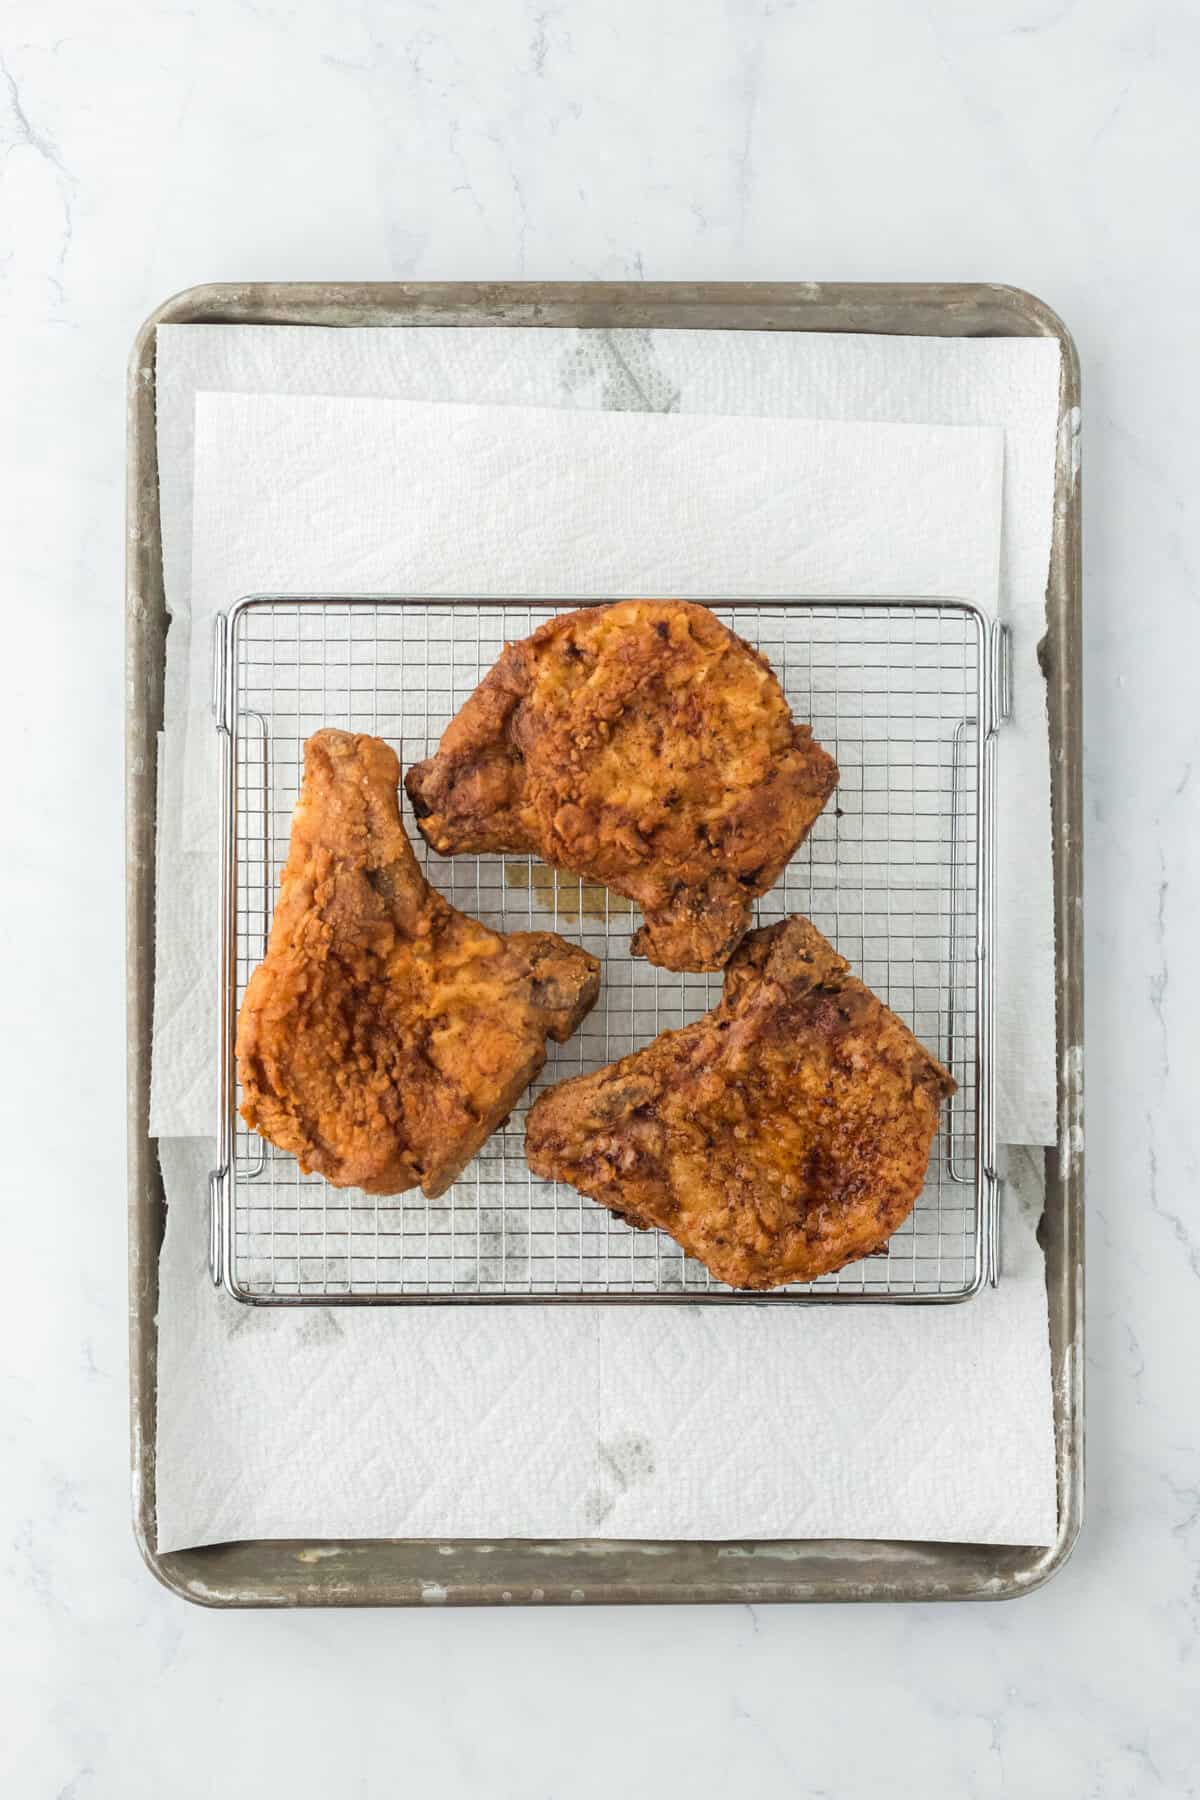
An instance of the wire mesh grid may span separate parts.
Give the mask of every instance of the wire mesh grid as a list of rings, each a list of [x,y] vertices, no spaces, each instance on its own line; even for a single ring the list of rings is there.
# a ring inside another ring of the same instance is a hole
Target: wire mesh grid
[[[564,607],[550,603],[256,598],[233,611],[221,643],[227,791],[222,1069],[225,1153],[218,1226],[225,1282],[238,1296],[263,1302],[543,1297],[765,1298],[734,1295],[660,1231],[638,1232],[565,1185],[535,1178],[523,1158],[524,1114],[538,1091],[570,1075],[595,1069],[698,1017],[720,997],[720,975],[670,973],[628,955],[637,910],[619,895],[525,857],[438,856],[424,845],[403,795],[405,822],[428,879],[456,906],[500,930],[556,929],[600,958],[603,982],[597,1006],[565,1045],[548,1044],[547,1066],[528,1096],[444,1196],[377,1198],[334,1188],[246,1129],[238,1117],[231,1037],[246,982],[263,953],[301,776],[304,739],[327,724],[388,739],[406,767],[427,755],[507,641],[524,636]],[[975,611],[956,603],[793,601],[713,602],[713,611],[770,659],[794,713],[837,758],[841,780],[833,798],[776,887],[758,902],[756,924],[803,912],[955,1075],[960,1090],[945,1112],[920,1201],[883,1253],[767,1299],[947,1300],[973,1292],[982,1274],[988,1197],[980,972],[986,926],[983,752],[988,638]]]

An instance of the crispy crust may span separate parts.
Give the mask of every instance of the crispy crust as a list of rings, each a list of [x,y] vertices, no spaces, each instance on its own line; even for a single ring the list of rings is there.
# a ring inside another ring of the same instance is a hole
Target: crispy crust
[[[535,1173],[567,1182],[639,1228],[661,1227],[729,1286],[761,1290],[813,1279],[879,1249],[908,1216],[922,1188],[941,1103],[954,1091],[955,1082],[900,1021],[863,985],[809,920],[794,917],[748,936],[728,966],[722,1002],[704,1018],[597,1072],[569,1080],[543,1093],[527,1116],[526,1153]]]
[[[806,726],[793,721],[782,690],[767,661],[699,604],[633,599],[555,617],[522,643],[510,644],[447,729],[435,756],[409,770],[405,783],[424,837],[440,854],[532,852],[556,867],[600,881],[640,904],[646,921],[632,940],[632,952],[671,970],[721,969],[749,926],[753,899],[771,887],[814,823],[837,782],[837,767]]]
[[[450,907],[424,880],[399,817],[397,756],[381,739],[324,729],[307,741],[303,783],[266,957],[250,979],[241,1008],[236,1046],[245,1122],[336,1186],[354,1186],[374,1194],[397,1194],[420,1184],[431,1199],[445,1190],[504,1118],[544,1063],[546,1035],[563,1042],[592,1006],[600,985],[596,959],[552,933],[499,934]]]

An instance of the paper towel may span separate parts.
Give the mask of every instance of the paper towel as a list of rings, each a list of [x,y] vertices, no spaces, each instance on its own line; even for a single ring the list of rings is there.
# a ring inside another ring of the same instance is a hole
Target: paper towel
[[[200,394],[196,401],[191,687],[182,793],[192,840],[159,856],[164,877],[215,892],[216,736],[203,702],[211,684],[211,620],[247,591],[374,591],[579,596],[591,594],[923,593],[970,599],[994,613],[998,578],[1003,437],[997,430],[597,413],[384,401]],[[197,1135],[212,1128],[216,989],[195,949],[194,925],[203,902],[175,886],[164,892],[151,1123],[158,1135]],[[208,919],[209,968],[216,967],[215,912]],[[1002,1042],[1001,1068],[1023,1051],[1011,1038]],[[190,932],[185,951],[169,955],[178,925]]]
[[[167,655],[167,697],[186,680],[189,638],[193,399],[198,390],[393,397],[518,405],[993,426],[1005,435],[1000,611],[1015,633],[1014,717],[1004,733],[1008,786],[1022,804],[1000,818],[999,862],[1010,878],[998,919],[997,952],[997,1036],[1013,1045],[996,1092],[1000,1141],[1052,1144],[1056,1135],[1055,1021],[1048,752],[1043,681],[1037,664],[1051,536],[1059,370],[1059,347],[1053,339],[936,339],[791,332],[577,331],[456,327],[381,331],[268,327],[164,326],[157,334],[160,493],[167,597],[173,620]],[[199,840],[176,791],[168,851]],[[187,1132],[187,1117],[157,1095],[156,1130]],[[182,740],[167,747],[168,785],[176,784]],[[169,929],[160,945],[160,969],[172,949]]]
[[[206,1279],[204,1197],[212,1146],[179,1142],[161,1146],[169,1207],[159,1295],[158,1539],[162,1548],[256,1535],[873,1536],[1033,1543],[1051,1541],[1055,1525],[1054,1460],[1042,1263],[1032,1232],[1041,1203],[1035,1163],[1023,1161],[1011,1197],[1002,1287],[961,1307],[814,1312],[762,1307],[459,1309],[257,1312],[214,1294]],[[202,406],[196,574],[202,592],[220,561],[211,540],[237,526],[229,486],[259,494],[259,522],[315,567],[327,519],[299,506],[280,516],[290,485],[261,467],[270,434],[253,437],[259,471],[227,467],[219,425],[225,402]],[[973,456],[981,486],[959,500],[981,568],[995,568],[994,489],[989,553],[978,503],[995,445],[969,431],[953,436],[951,464]],[[346,465],[354,492],[329,500],[332,515],[357,507],[356,465]],[[279,555],[241,533],[239,555]],[[363,529],[378,551],[373,520],[393,514],[364,510]],[[212,505],[207,498],[210,461],[220,479]]]
[[[1054,1541],[1056,1506],[1043,1262],[1033,1234],[1041,1210],[1040,1153],[1015,1152],[1010,1160],[1003,1283],[958,1307],[783,1310],[768,1306],[444,1308],[271,1311],[242,1306],[210,1287],[203,1201],[210,1147],[171,1140],[160,1146],[170,1208],[162,1258],[158,1361],[157,1526],[160,1550],[252,1537],[882,1538],[1040,1544]]]

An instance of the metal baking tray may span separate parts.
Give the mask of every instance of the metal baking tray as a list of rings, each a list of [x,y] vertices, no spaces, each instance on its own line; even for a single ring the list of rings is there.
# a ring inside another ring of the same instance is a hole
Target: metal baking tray
[[[665,283],[357,284],[213,285],[189,290],[156,309],[134,342],[129,379],[127,630],[127,913],[131,1422],[135,1532],[149,1568],[180,1596],[212,1606],[899,1600],[1002,1598],[1033,1590],[1062,1566],[1079,1532],[1083,1497],[1082,813],[1079,367],[1071,335],[1048,306],[1018,289],[980,284]],[[283,324],[397,329],[425,325],[828,331],[941,336],[1053,336],[1062,348],[1055,514],[1042,661],[1050,718],[1057,970],[1058,1146],[1046,1154],[1046,1209],[1040,1233],[1046,1254],[1059,1502],[1057,1542],[1045,1548],[850,1540],[727,1543],[504,1540],[251,1541],[160,1554],[155,1547],[155,1434],[157,1274],[165,1210],[156,1150],[148,1128],[153,966],[156,735],[162,720],[165,635],[155,431],[155,338],[160,323]]]
[[[417,1192],[383,1198],[334,1188],[241,1124],[234,1041],[241,996],[265,949],[308,733],[327,724],[386,737],[406,767],[426,757],[508,640],[525,637],[569,602],[425,597],[256,595],[216,619],[213,714],[221,748],[222,850],[218,968],[219,1157],[210,1183],[212,1274],[236,1298],[263,1305],[601,1301],[750,1304],[947,1303],[968,1298],[995,1275],[995,1151],[992,1102],[993,742],[1004,708],[1007,633],[970,602],[925,598],[707,599],[722,620],[769,656],[795,715],[809,722],[841,769],[836,798],[755,913],[762,925],[798,912],[812,918],[869,984],[952,1069],[960,1086],[944,1114],[920,1199],[885,1251],[817,1280],[758,1296],[726,1288],[661,1231],[637,1231],[562,1183],[539,1181],[524,1160],[524,1121],[530,1098],[559,1079],[600,1068],[713,1007],[723,987],[720,975],[677,975],[629,956],[633,907],[608,889],[551,871],[533,857],[439,857],[428,851],[403,796],[408,834],[431,882],[456,905],[499,930],[556,930],[583,944],[602,964],[600,1002],[564,1046],[553,1046],[540,1080],[445,1194],[432,1203]]]

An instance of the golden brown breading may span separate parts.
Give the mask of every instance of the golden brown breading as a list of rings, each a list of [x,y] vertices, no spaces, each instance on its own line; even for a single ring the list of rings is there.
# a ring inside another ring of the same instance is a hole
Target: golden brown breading
[[[865,987],[808,919],[794,917],[748,935],[728,966],[722,1002],[704,1018],[599,1071],[568,1080],[540,1095],[527,1118],[526,1153],[536,1174],[567,1181],[638,1228],[663,1228],[725,1284],[754,1290],[810,1280],[878,1249],[900,1227],[921,1192],[941,1104],[956,1084],[899,1019]]]
[[[396,1194],[420,1184],[431,1199],[444,1191],[504,1118],[545,1061],[545,1035],[565,1041],[599,993],[599,963],[553,933],[498,934],[452,908],[426,881],[414,857],[398,808],[399,766],[394,752],[379,739],[326,729],[306,744],[304,776],[266,958],[250,979],[240,1012],[237,1053],[246,1123],[337,1186],[354,1186],[374,1194]]]
[[[409,770],[405,782],[424,837],[439,853],[528,852],[559,868],[600,881],[641,905],[645,921],[632,940],[632,952],[670,970],[721,969],[748,927],[752,901],[771,886],[810,829],[836,784],[837,767],[806,726],[795,724],[770,664],[699,604],[631,599],[554,618],[523,642],[510,644],[447,729],[435,756]]]

